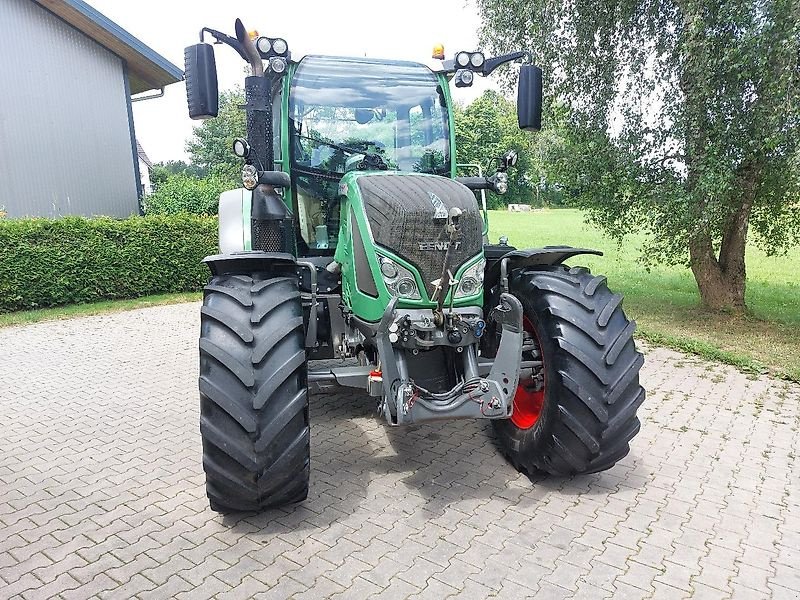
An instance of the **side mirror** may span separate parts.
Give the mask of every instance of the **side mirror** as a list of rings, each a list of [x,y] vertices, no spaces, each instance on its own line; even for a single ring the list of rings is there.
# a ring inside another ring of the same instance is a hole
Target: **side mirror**
[[[520,129],[537,131],[541,129],[542,101],[542,72],[539,67],[532,65],[521,65],[518,83],[518,94],[517,103],[518,121]]]
[[[200,43],[185,48],[185,77],[189,114],[190,118],[195,120],[216,117],[218,113],[218,86],[215,59],[213,47],[209,44]]]

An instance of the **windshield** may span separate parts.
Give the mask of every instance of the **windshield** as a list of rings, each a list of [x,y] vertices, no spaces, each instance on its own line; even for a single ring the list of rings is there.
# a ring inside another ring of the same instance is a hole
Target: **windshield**
[[[382,169],[441,174],[448,174],[450,170],[450,156],[448,118],[444,97],[435,75],[425,65],[395,61],[374,62],[366,59],[310,56],[302,59],[292,80],[289,111],[293,164],[301,170],[331,174],[342,174],[350,170],[369,170]]]

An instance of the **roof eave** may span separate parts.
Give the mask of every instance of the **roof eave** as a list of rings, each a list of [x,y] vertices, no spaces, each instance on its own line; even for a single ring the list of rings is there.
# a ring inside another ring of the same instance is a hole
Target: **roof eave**
[[[40,5],[124,60],[127,64],[131,94],[135,94],[164,88],[166,86],[183,80],[183,71],[104,15],[81,0],[34,0]]]

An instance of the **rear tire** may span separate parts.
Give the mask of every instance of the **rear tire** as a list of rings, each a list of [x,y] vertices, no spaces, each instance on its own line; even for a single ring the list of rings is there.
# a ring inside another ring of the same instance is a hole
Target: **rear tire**
[[[301,301],[296,277],[262,273],[251,276],[231,275],[214,276],[205,288],[201,317],[200,362],[201,433],[207,492],[212,510],[222,513],[253,511],[302,501],[307,497],[310,460],[307,374]]]
[[[639,431],[641,425],[635,413],[646,397],[638,376],[644,358],[635,348],[633,337],[635,323],[626,318],[621,307],[622,296],[607,289],[604,276],[594,276],[586,269],[555,266],[539,270],[519,269],[510,280],[510,291],[522,302],[526,328],[531,328],[544,364],[544,392],[539,404],[516,418],[492,421],[503,451],[517,469],[533,474],[540,471],[563,476],[601,471],[611,467],[629,453],[629,442]]]

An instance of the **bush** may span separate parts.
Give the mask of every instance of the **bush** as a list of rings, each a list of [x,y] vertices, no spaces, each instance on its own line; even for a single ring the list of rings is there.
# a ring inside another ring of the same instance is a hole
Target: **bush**
[[[146,196],[143,201],[145,213],[149,215],[172,215],[184,213],[199,215],[216,215],[218,210],[218,197],[220,193],[233,187],[228,179],[212,175],[201,179],[185,173],[179,173],[167,176],[163,181],[159,181],[155,191],[150,195]]]
[[[131,298],[154,294],[198,290],[208,281],[209,270],[201,262],[203,257],[217,253],[217,222],[215,218],[181,215],[136,217],[125,219],[68,217],[54,220],[44,219],[0,220],[0,312],[4,312],[110,299]]]

